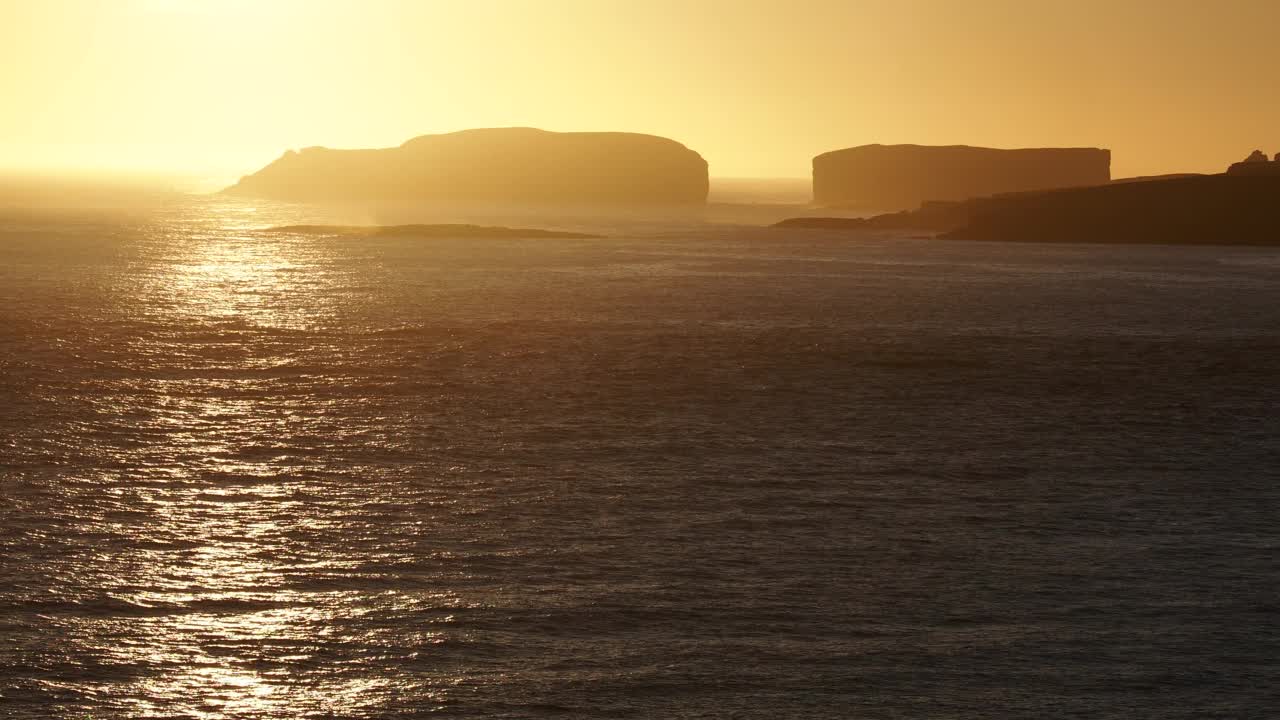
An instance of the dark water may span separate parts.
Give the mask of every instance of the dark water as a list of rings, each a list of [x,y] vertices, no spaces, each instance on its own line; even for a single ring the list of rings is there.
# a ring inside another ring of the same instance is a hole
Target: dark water
[[[6,214],[0,235],[0,718],[534,718],[1268,718],[1280,703],[1280,252],[1253,249],[1004,245],[865,240],[732,227],[655,231],[607,240],[476,241],[271,237],[249,230],[287,220],[283,212],[202,202],[122,219],[88,215]]]

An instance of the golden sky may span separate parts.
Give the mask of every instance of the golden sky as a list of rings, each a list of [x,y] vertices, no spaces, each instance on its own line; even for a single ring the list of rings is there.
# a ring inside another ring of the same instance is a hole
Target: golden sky
[[[415,135],[476,127],[528,125],[553,130],[625,130],[671,136],[703,154],[719,177],[807,176],[813,154],[872,142],[1017,146],[1100,146],[1113,148],[1115,176],[1184,171],[1216,171],[1257,147],[1280,153],[1280,0],[446,0],[0,0],[0,167],[131,168],[235,176],[249,172],[294,146],[365,147],[395,145]]]

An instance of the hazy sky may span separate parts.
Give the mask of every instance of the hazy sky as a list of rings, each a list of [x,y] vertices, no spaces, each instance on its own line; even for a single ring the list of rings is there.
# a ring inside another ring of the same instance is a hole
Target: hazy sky
[[[714,176],[808,176],[810,157],[826,150],[873,142],[1013,146],[1076,145],[1111,147],[1116,176],[1179,171],[1213,171],[1257,148],[1280,153],[1280,0],[628,0],[0,0],[0,166],[176,169],[231,176],[247,173],[293,146],[361,147],[395,145],[414,135],[473,127],[524,125],[556,130],[626,130],[670,136],[704,154]]]

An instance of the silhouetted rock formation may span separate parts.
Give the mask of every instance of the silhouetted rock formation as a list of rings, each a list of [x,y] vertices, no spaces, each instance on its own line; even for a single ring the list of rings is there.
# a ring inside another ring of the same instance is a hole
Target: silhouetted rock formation
[[[1062,148],[1005,150],[962,146],[935,147],[914,145],[869,145],[825,153],[813,159],[814,200],[818,205],[889,210],[915,208],[927,201],[956,201],[1000,193],[1104,184],[1110,181],[1110,150],[1088,148]]]
[[[628,133],[557,133],[528,128],[499,128],[419,136],[394,149],[336,150],[318,147],[286,152],[282,157],[224,191],[229,193],[303,202],[396,205],[702,205],[706,200],[708,189],[707,163],[699,154],[674,141],[656,136]]]
[[[1280,245],[1280,228],[1274,208],[1280,207],[1280,173],[1270,175],[1228,174],[1199,176],[1068,189],[1009,194],[945,204],[932,204],[919,210],[861,219],[823,218],[797,218],[779,223],[778,227],[838,230],[885,230],[933,232],[947,239],[1037,242],[1209,244],[1220,245]]]
[[[1014,195],[975,201],[966,225],[943,236],[956,239],[1046,242],[1070,242],[1280,245],[1280,225],[1276,220],[1276,207],[1280,207],[1280,174],[1270,176],[1224,175],[1219,175]]]
[[[1280,153],[1275,162],[1268,160],[1267,155],[1260,150],[1255,150],[1243,161],[1230,166],[1226,173],[1233,175],[1259,175],[1280,176]]]
[[[571,232],[463,224],[410,224],[406,225],[376,226],[309,225],[278,226],[266,229],[261,232],[312,235],[370,237],[470,238],[543,238],[596,239],[602,236]]]

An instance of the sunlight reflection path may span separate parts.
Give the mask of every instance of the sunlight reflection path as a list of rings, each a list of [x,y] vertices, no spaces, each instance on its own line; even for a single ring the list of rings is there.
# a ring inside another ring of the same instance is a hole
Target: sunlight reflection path
[[[334,539],[346,532],[344,508],[325,501],[324,479],[312,467],[321,441],[307,424],[326,414],[325,400],[306,379],[323,334],[312,331],[338,316],[348,304],[342,271],[317,240],[263,236],[253,230],[271,222],[248,207],[229,203],[209,205],[206,216],[190,218],[187,235],[157,237],[157,251],[172,256],[158,264],[140,293],[154,333],[136,339],[138,352],[151,361],[152,401],[142,430],[151,438],[146,469],[165,482],[151,485],[146,544],[154,547],[123,600],[136,615],[119,645],[103,649],[120,665],[148,668],[129,695],[135,712],[146,716],[179,712],[204,720],[258,717],[292,718],[317,712],[351,716],[392,697],[394,678],[360,672],[371,638],[360,636],[353,619],[371,613],[412,611],[415,604],[437,602],[389,590],[371,594],[341,582],[370,558],[336,552]],[[438,640],[437,628],[405,632],[419,647]],[[315,577],[332,577],[331,587],[315,586]]]

